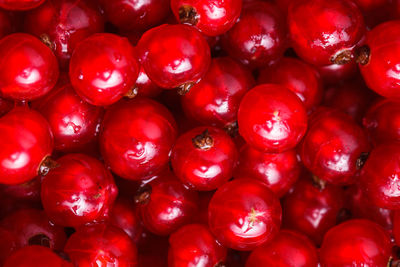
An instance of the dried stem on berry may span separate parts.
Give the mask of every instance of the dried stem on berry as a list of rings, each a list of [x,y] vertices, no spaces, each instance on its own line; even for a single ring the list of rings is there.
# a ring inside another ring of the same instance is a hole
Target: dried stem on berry
[[[312,175],[313,185],[319,189],[320,190],[321,190],[325,189],[326,185],[326,181],[325,181],[321,179],[315,175]]]
[[[347,50],[343,50],[337,53],[330,58],[330,60],[333,64],[342,65],[347,64],[353,60],[354,56],[351,50],[345,49]]]
[[[196,25],[198,21],[198,15],[195,8],[191,6],[187,5],[184,5],[180,7],[178,13],[179,11],[179,18],[181,23],[191,24],[192,25]]]
[[[141,187],[140,187],[137,192],[135,196],[134,195],[134,200],[136,204],[146,204],[150,201],[151,197],[151,195],[152,189],[150,185],[146,185]]]
[[[214,264],[214,267],[226,267],[226,264],[222,262],[218,262],[215,266]]]
[[[60,166],[58,163],[49,156],[45,157],[39,166],[38,173],[38,175],[43,176],[47,175],[49,172],[51,170]]]
[[[388,262],[387,267],[400,267],[400,260],[393,260],[393,258],[390,258]]]
[[[226,133],[227,133],[232,137],[236,137],[238,133],[238,129],[239,130],[237,121],[233,121],[235,122],[230,123],[226,125],[225,125],[224,129]]]
[[[204,150],[208,150],[213,147],[214,143],[214,142],[213,138],[209,135],[208,129],[206,129],[202,134],[198,135],[192,139],[192,142],[195,148],[201,149]]]
[[[124,96],[130,99],[135,98],[138,94],[138,88],[135,84],[135,86],[127,92]]]
[[[365,65],[369,63],[370,57],[370,48],[366,45],[364,45],[357,50],[356,55],[356,62],[362,65]]]
[[[55,48],[53,44],[50,39],[49,35],[47,34],[43,34],[41,35],[40,36],[40,40],[48,47],[52,50],[56,49]]]
[[[363,152],[359,157],[356,162],[356,166],[357,170],[360,170],[364,165],[367,159],[368,159],[369,153],[365,152]]]
[[[178,94],[182,96],[189,92],[191,88],[192,88],[195,83],[193,82],[189,82],[181,85],[177,88],[178,90]]]
[[[31,245],[38,245],[51,248],[50,247],[50,241],[49,237],[43,234],[39,234],[32,237],[28,240],[28,244]]]

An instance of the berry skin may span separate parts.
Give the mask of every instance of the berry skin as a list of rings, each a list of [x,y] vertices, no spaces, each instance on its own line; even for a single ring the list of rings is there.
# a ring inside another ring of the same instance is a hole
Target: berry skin
[[[218,189],[212,198],[209,205],[209,225],[211,231],[220,243],[229,248],[244,251],[251,250],[274,238],[280,229],[282,210],[278,198],[260,181],[253,179],[239,179],[227,183]]]
[[[398,159],[400,156],[400,143],[396,142],[391,142],[391,143],[379,145],[372,150],[361,172],[360,183],[361,187],[372,204],[378,207],[390,209],[400,209],[400,182],[398,178],[400,174],[400,167],[398,163]]]
[[[368,110],[363,119],[363,126],[367,130],[372,141],[375,145],[380,144],[387,142],[393,142],[400,141],[400,104],[399,100],[393,99],[381,99],[371,106]]]
[[[163,89],[153,83],[149,78],[145,72],[143,68],[143,66],[140,66],[139,74],[137,80],[136,79],[135,89],[131,92],[133,93],[133,97],[138,96],[148,97],[152,98],[158,96],[163,90]]]
[[[198,192],[187,189],[175,176],[168,172],[164,172],[160,176],[138,190],[134,200],[138,205],[138,210],[141,216],[142,221],[145,227],[151,232],[158,235],[169,235],[180,227],[193,221],[193,220],[198,212]]]
[[[217,266],[225,261],[227,253],[227,249],[217,242],[207,227],[201,224],[190,224],[182,227],[171,235],[169,239],[169,243],[170,245],[168,253],[168,266],[173,267],[199,266],[210,267]]]
[[[400,32],[400,20],[394,20],[383,23],[374,28],[367,34],[366,45],[360,54],[359,65],[361,73],[368,87],[384,97],[393,98],[400,98],[400,84],[398,65],[400,61],[400,40],[399,36]]]
[[[1,117],[13,109],[14,106],[14,102],[0,97],[0,117]]]
[[[292,229],[307,235],[315,244],[319,246],[325,233],[332,227],[336,225],[339,216],[345,205],[345,198],[344,191],[338,186],[327,184],[326,185],[315,182],[310,179],[301,178],[294,186],[292,190],[285,197],[282,203],[283,217],[283,227],[287,229]]]
[[[16,211],[0,221],[0,226],[11,233],[16,237],[16,244],[19,248],[30,245],[39,245],[48,247],[54,250],[62,250],[66,241],[66,235],[63,227],[57,226],[51,223],[44,211],[33,209],[24,209]]]
[[[139,66],[135,56],[135,51],[127,39],[108,33],[99,33],[90,36],[76,46],[71,58],[69,75],[71,83],[76,91],[83,99],[91,104],[99,106],[105,106],[115,103],[132,89],[133,89],[139,72]]]
[[[16,33],[7,36],[0,41],[0,90],[3,96],[17,100],[32,100],[41,97],[50,91],[56,83],[59,75],[59,68],[56,58],[49,48],[38,39],[31,35],[23,33]]]
[[[382,227],[375,223],[367,220],[350,220],[330,229],[325,236],[319,254],[321,267],[346,266],[387,266],[391,253],[391,242],[388,234]]]
[[[202,34],[192,27],[187,25],[169,25],[165,24],[154,28],[144,33],[138,44],[139,53],[142,65],[149,78],[157,85],[164,88],[169,89],[180,87],[183,93],[194,84],[198,82],[206,73],[209,67],[211,61],[210,50],[208,44]]]
[[[314,244],[305,236],[297,232],[286,230],[282,230],[272,241],[255,249],[250,255],[246,263],[246,267],[270,266],[279,267],[313,267],[318,266],[318,259],[317,250]]]
[[[310,119],[310,123],[308,131],[300,147],[300,154],[303,164],[315,175],[320,179],[327,181],[331,183],[341,185],[354,183],[356,178],[355,176],[362,166],[365,154],[369,152],[370,147],[365,133],[348,115],[338,110],[327,108],[315,111],[313,118]]]
[[[72,227],[76,227],[96,220],[100,220],[106,216],[116,197],[118,191],[111,174],[99,160],[83,154],[69,154],[57,160],[59,167],[50,171],[42,181],[41,192],[41,198],[44,209],[52,222],[58,225]]]
[[[217,36],[222,34],[229,30],[236,22],[241,12],[242,6],[242,0],[230,0],[226,1],[220,0],[214,0],[210,1],[206,0],[171,0],[171,8],[177,20],[183,23],[195,26],[198,29],[204,34],[210,36]]]
[[[24,28],[25,32],[35,35],[51,48],[58,59],[60,64],[64,69],[67,68],[69,60],[73,51],[79,42],[93,34],[104,31],[104,21],[100,14],[96,9],[91,7],[83,1],[65,0],[49,0],[39,7],[28,12],[24,18]]]
[[[168,0],[115,0],[111,1],[107,0],[102,0],[98,1],[102,4],[106,16],[109,21],[120,29],[129,30],[143,31],[160,24],[163,22],[170,12]]]
[[[282,57],[287,45],[287,32],[284,17],[276,6],[267,2],[254,1],[245,5],[242,11],[239,21],[226,33],[222,36],[222,45],[224,49],[231,57],[236,59],[252,68],[257,68],[269,65]]]
[[[266,152],[281,152],[292,149],[298,144],[305,133],[307,128],[307,115],[303,104],[299,98],[290,90],[280,85],[270,84],[265,84],[254,87],[243,98],[239,108],[238,115],[239,132],[249,145],[256,149]]]
[[[352,61],[348,63],[343,65],[333,64],[322,66],[316,66],[325,84],[335,85],[343,81],[345,81],[349,80],[355,76],[358,72],[358,66],[355,61]]]
[[[31,105],[42,114],[46,118],[50,125],[54,138],[54,149],[60,151],[76,151],[80,149],[84,149],[89,143],[95,143],[103,113],[101,108],[89,104],[83,100],[76,94],[71,85],[68,83],[64,85],[59,85],[43,98]]]
[[[0,185],[0,194],[5,197],[8,198],[13,198],[19,200],[17,201],[21,201],[25,200],[31,202],[40,202],[40,196],[41,178],[38,176],[26,182],[21,184],[9,185]]]
[[[297,180],[300,174],[301,166],[296,154],[295,150],[290,150],[280,153],[267,153],[261,152],[247,145],[246,145],[241,148],[240,153],[239,162],[234,174],[235,178],[254,178],[264,182],[279,198],[285,195]]]
[[[0,7],[7,10],[11,10],[20,11],[32,9],[37,7],[41,5],[46,0],[0,0]]]
[[[73,267],[72,264],[64,260],[56,254],[50,249],[45,247],[36,245],[27,246],[20,249],[12,253],[9,257],[4,263],[3,267],[24,267],[28,266],[33,267]]]
[[[74,264],[74,266],[86,267],[95,266],[112,266],[133,267],[137,266],[137,249],[135,245],[124,231],[114,226],[103,224],[98,224],[98,225],[83,227],[77,230],[68,240],[64,250]]]
[[[167,165],[169,158],[169,154],[177,135],[177,127],[174,119],[169,111],[162,105],[152,100],[145,98],[137,98],[130,100],[122,100],[108,109],[104,117],[100,134],[100,144],[101,152],[106,164],[110,166],[112,171],[125,179],[140,180],[150,177],[159,172]]]
[[[229,135],[222,130],[214,127],[198,127],[187,132],[178,138],[172,150],[171,157],[171,163],[175,174],[183,183],[196,190],[207,191],[215,189],[227,182],[233,175],[233,171],[238,158],[238,152],[234,143]]]
[[[398,211],[394,211],[393,218],[393,231],[392,233],[396,243],[399,247],[400,241],[400,212]]]
[[[351,1],[333,0],[329,1],[321,0],[303,0],[301,1],[293,1],[293,4],[289,7],[288,18],[288,24],[293,48],[299,57],[309,63],[316,65],[328,65],[333,63],[340,64],[345,64],[351,61],[354,56],[354,49],[363,39],[366,30],[362,14],[356,5]]]
[[[274,83],[283,85],[295,93],[303,102],[307,110],[310,110],[320,104],[323,92],[322,81],[318,72],[314,67],[297,59],[293,58],[285,57],[275,65],[262,69],[259,74],[258,80],[258,84],[269,83]]]
[[[2,117],[0,119],[0,183],[5,184],[18,184],[26,182],[37,176],[44,159],[52,153],[53,147],[53,136],[50,127],[45,119],[37,112],[24,107],[17,107]]]
[[[0,38],[4,38],[6,35],[10,34],[16,30],[16,21],[15,17],[11,12],[3,10],[0,10]]]
[[[185,115],[192,120],[197,121],[205,125],[211,125],[221,127],[228,127],[236,122],[239,105],[241,100],[247,91],[253,87],[255,83],[251,73],[245,68],[228,57],[214,58],[207,73],[201,81],[193,86],[188,93],[182,96],[182,105]]]

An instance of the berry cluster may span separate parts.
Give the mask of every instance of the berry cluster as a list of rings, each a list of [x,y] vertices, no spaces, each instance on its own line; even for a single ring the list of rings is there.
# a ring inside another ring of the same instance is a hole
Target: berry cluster
[[[0,0],[0,266],[9,267],[370,267],[400,267],[400,0]]]

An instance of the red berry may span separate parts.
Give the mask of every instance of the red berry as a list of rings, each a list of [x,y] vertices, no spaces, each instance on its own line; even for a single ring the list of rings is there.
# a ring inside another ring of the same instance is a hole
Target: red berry
[[[104,8],[105,15],[109,21],[119,28],[126,30],[134,30],[141,31],[146,30],[163,22],[170,12],[168,0],[115,0],[111,1],[107,0],[100,0],[100,2]]]
[[[217,242],[207,227],[201,224],[191,224],[182,227],[171,235],[169,239],[170,245],[168,255],[168,266],[173,267],[199,266],[210,267],[217,266],[225,261],[227,253],[227,249]]]
[[[222,37],[222,44],[225,51],[232,57],[253,68],[267,66],[281,58],[286,48],[287,35],[284,17],[276,6],[267,2],[254,1],[245,5],[242,12],[239,21]]]
[[[64,0],[49,0],[39,7],[27,13],[24,17],[24,30],[38,37],[48,46],[52,49],[63,68],[67,67],[68,63],[73,51],[79,42],[95,33],[104,31],[104,21],[99,12],[84,1]]]
[[[14,198],[18,200],[19,201],[24,200],[32,202],[40,202],[40,196],[41,178],[38,176],[33,179],[21,184],[9,185],[0,185],[0,194],[8,198]]]
[[[198,192],[187,189],[175,176],[168,172],[165,172],[157,178],[140,188],[135,198],[144,226],[150,231],[158,235],[168,235],[176,230],[180,227],[193,221],[198,211]]]
[[[134,87],[139,71],[139,67],[134,52],[133,48],[127,39],[113,34],[105,33],[99,33],[91,36],[78,44],[75,49],[71,58],[69,75],[73,86],[77,93],[86,101],[94,105],[105,106],[116,102],[126,94]]]
[[[287,230],[283,230],[270,242],[255,249],[250,255],[246,263],[246,267],[270,266],[279,267],[313,267],[318,266],[318,259],[317,250],[314,244],[305,236],[296,232]]]
[[[398,66],[400,59],[400,37],[400,21],[395,20],[393,21],[385,22],[372,29],[367,35],[366,44],[361,51],[358,59],[361,73],[368,87],[383,96],[387,97],[400,98],[400,82]]]
[[[137,266],[137,248],[127,234],[120,229],[110,225],[100,224],[97,225],[80,228],[69,239],[65,247],[65,251],[75,266],[89,267],[90,266],[125,266],[133,267]]]
[[[140,69],[138,77],[136,81],[135,88],[132,92],[133,93],[133,97],[137,95],[137,96],[150,97],[155,97],[159,95],[159,94],[164,90],[152,82],[145,72],[142,65],[141,67],[140,65]]]
[[[241,100],[247,91],[253,87],[255,82],[250,72],[242,66],[231,59],[227,57],[213,59],[210,67],[207,73],[201,81],[193,86],[182,98],[182,105],[185,115],[192,120],[197,121],[205,125],[210,125],[222,127],[230,127],[236,122],[239,105]]]
[[[354,77],[358,72],[358,67],[356,63],[357,62],[352,61],[348,63],[343,65],[333,64],[322,66],[317,66],[319,72],[325,84],[337,84],[343,81],[349,80],[350,79]]]
[[[400,141],[400,104],[399,100],[393,99],[381,99],[369,108],[363,120],[363,125],[367,130],[374,144],[379,144],[387,142],[391,142]]]
[[[269,84],[263,84],[251,89],[243,98],[239,108],[238,115],[239,132],[249,145],[261,151],[270,152],[282,152],[293,148],[298,144],[305,133],[307,128],[307,115],[304,106],[299,98],[292,92],[281,85]]]
[[[354,49],[363,39],[365,32],[365,26],[362,14],[356,5],[352,1],[334,0],[327,1],[323,0],[304,0],[302,1],[293,1],[288,13],[288,24],[293,47],[296,52],[301,58],[310,63],[317,65],[328,65],[332,63],[341,64],[345,64],[351,61],[354,55]]]
[[[43,3],[44,3],[45,0],[0,0],[0,7],[4,9],[11,10],[15,10],[20,11],[32,9],[37,7]]]
[[[300,154],[303,164],[315,175],[322,179],[334,184],[351,184],[355,182],[355,176],[362,166],[365,155],[369,150],[369,146],[367,138],[362,128],[357,125],[348,115],[337,110],[328,108],[315,111],[313,118],[310,121],[310,125],[307,133],[300,147]]]
[[[305,234],[317,245],[320,245],[323,237],[326,232],[337,223],[338,218],[343,210],[345,203],[345,197],[344,192],[340,187],[332,185],[320,183],[320,181],[313,181],[310,179],[305,179],[303,178],[298,181],[288,195],[284,199],[282,203],[283,213],[283,226],[286,228],[295,230]]]
[[[320,259],[321,267],[342,266],[387,266],[391,253],[391,248],[392,248],[389,236],[383,228],[377,224],[367,220],[350,220],[330,229],[325,236],[319,253]]]
[[[172,150],[171,157],[171,163],[175,174],[183,183],[196,190],[206,191],[215,189],[227,182],[233,175],[233,171],[238,159],[238,153],[235,145],[230,136],[222,130],[214,127],[198,127],[187,132],[178,138]]]
[[[260,181],[253,179],[239,179],[227,183],[218,189],[212,198],[209,205],[209,222],[210,230],[214,235],[224,246],[238,250],[251,250],[274,238],[280,229],[282,210],[278,198]]]
[[[366,194],[371,203],[378,207],[390,209],[400,209],[400,181],[398,178],[400,174],[400,166],[397,159],[400,157],[400,143],[392,142],[391,143],[380,145],[372,150],[361,172],[361,186]]]
[[[14,234],[2,228],[0,228],[0,262],[1,266],[4,266],[4,261],[10,256],[12,252],[18,249],[17,242],[16,238]]]
[[[124,178],[134,180],[141,180],[152,176],[163,169],[167,165],[169,158],[169,154],[177,134],[177,126],[170,112],[162,105],[152,100],[145,98],[136,98],[132,100],[123,100],[108,109],[103,120],[102,127],[100,134],[100,146],[103,157],[106,163],[110,166],[112,171]]]
[[[400,242],[400,212],[398,211],[394,211],[393,214],[393,236],[397,245],[399,246]]]
[[[30,245],[39,245],[51,248],[51,249],[59,251],[63,249],[66,241],[66,235],[63,227],[52,224],[44,211],[33,209],[24,209],[15,212],[7,216],[7,217],[0,221],[0,226],[11,233],[16,237],[16,243],[17,247],[22,247]]]
[[[52,153],[53,145],[53,137],[49,126],[47,122],[38,112],[22,107],[17,107],[2,117],[0,119],[0,183],[5,184],[18,184],[26,182],[34,178],[38,174],[39,168],[46,157]]]
[[[60,166],[50,171],[42,181],[41,194],[42,203],[45,210],[51,221],[59,225],[72,227],[76,227],[100,219],[107,214],[113,203],[117,194],[117,190],[111,173],[107,170],[101,162],[89,156],[82,154],[69,154],[57,160]]]
[[[211,0],[213,1],[205,0],[171,0],[171,8],[177,20],[178,20],[182,23],[193,25],[206,35],[213,36],[221,35],[230,29],[236,22],[241,12],[242,4],[242,0]]]
[[[33,245],[31,246],[27,246],[16,251],[12,253],[4,263],[3,267],[24,267],[28,266],[33,267],[72,267],[72,264],[64,260],[56,254],[50,249],[42,246]]]
[[[7,36],[0,41],[0,90],[4,97],[12,98],[18,100],[30,100],[35,99],[44,95],[52,89],[56,83],[59,75],[59,70],[57,60],[49,48],[32,35],[21,33],[15,33]]]
[[[211,60],[209,47],[202,34],[192,27],[187,25],[169,25],[165,24],[154,28],[144,33],[138,44],[141,62],[146,73],[151,80],[157,85],[164,88],[173,88],[180,87],[183,92],[196,83],[205,75],[209,67]]]
[[[103,114],[103,110],[99,107],[94,106],[89,104],[80,98],[75,92],[69,83],[59,86],[58,86],[43,98],[33,104],[33,107],[39,111],[48,121],[52,130],[54,137],[54,146],[56,150],[63,151],[76,151],[83,148],[89,144],[95,142],[98,131]]]
[[[300,174],[301,166],[296,154],[295,150],[290,150],[280,153],[264,153],[252,148],[248,145],[245,145],[240,151],[239,163],[234,173],[235,178],[254,178],[264,182],[279,198],[285,195],[297,180]]]
[[[322,81],[318,72],[314,67],[294,58],[285,57],[275,65],[262,69],[259,74],[258,80],[258,84],[269,83],[274,83],[283,85],[295,93],[303,102],[307,110],[309,110],[319,105],[321,101],[323,92]]]

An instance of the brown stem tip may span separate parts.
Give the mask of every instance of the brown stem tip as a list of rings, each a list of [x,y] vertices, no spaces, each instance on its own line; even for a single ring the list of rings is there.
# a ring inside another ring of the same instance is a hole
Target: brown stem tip
[[[140,187],[137,192],[135,196],[134,195],[134,200],[136,204],[146,204],[150,201],[151,197],[151,195],[152,189],[150,185],[146,185],[141,187]]]
[[[319,189],[320,190],[324,190],[326,186],[326,181],[325,181],[321,179],[315,175],[312,175],[313,185]]]
[[[390,258],[388,262],[387,267],[400,267],[400,260],[395,260],[392,258]]]
[[[125,95],[125,97],[130,98],[128,99],[132,99],[135,98],[138,94],[138,89],[135,85],[133,88],[128,91]]]
[[[370,153],[364,152],[363,151],[357,160],[356,163],[356,169],[359,170],[363,167],[368,158],[369,154]]]
[[[239,129],[237,121],[233,121],[235,122],[230,123],[226,125],[225,125],[224,129],[226,133],[227,133],[232,137],[236,137],[238,135],[238,131]]]
[[[54,160],[50,158],[52,157],[48,156],[44,158],[40,165],[38,171],[38,173],[40,176],[44,176],[48,174],[50,170],[51,170],[60,166],[55,160]]]
[[[55,50],[55,47],[51,40],[49,35],[47,34],[44,34],[40,35],[40,40],[48,47],[52,50]]]
[[[209,135],[208,129],[207,129],[203,131],[203,132],[192,139],[192,144],[193,142],[194,147],[203,150],[208,150],[213,147],[214,143],[214,142],[213,138]]]
[[[333,64],[342,65],[347,64],[352,61],[354,57],[352,51],[347,49],[345,50],[339,51],[339,52],[332,56],[330,60]]]
[[[196,9],[193,7],[188,5],[184,5],[180,7],[178,11],[179,15],[179,19],[181,23],[189,24],[192,25],[196,25],[198,21],[198,15]]]
[[[356,62],[362,65],[365,65],[369,63],[370,57],[370,48],[366,45],[363,46],[359,48],[358,49],[356,55]]]
[[[177,88],[178,90],[178,94],[182,96],[189,92],[191,88],[192,88],[195,83],[193,82],[189,82],[181,85]]]

